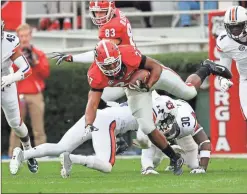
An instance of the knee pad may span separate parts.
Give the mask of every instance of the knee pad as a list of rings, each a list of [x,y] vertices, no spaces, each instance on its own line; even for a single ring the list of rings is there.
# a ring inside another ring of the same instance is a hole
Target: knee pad
[[[28,134],[28,130],[25,124],[24,125],[23,121],[21,125],[16,127],[12,127],[18,137],[22,137],[20,138],[27,136]]]
[[[151,142],[148,137],[148,136],[144,134],[142,130],[138,129],[137,134],[137,143],[139,144],[140,148],[145,149],[147,149],[151,147]]]
[[[14,118],[13,118],[9,120],[8,121],[9,126],[14,129],[15,129],[21,126],[22,122],[23,123],[20,117],[16,117]]]

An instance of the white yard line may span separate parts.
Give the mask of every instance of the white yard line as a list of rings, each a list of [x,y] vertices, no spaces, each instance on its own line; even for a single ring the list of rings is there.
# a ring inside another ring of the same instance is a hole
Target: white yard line
[[[211,154],[211,158],[223,158],[240,159],[247,159],[247,154],[213,154],[212,156]],[[42,158],[38,158],[37,160],[42,162],[46,162],[59,161],[59,158],[51,158],[46,157]],[[118,156],[115,158],[120,159],[140,159],[140,156],[138,155],[136,156]],[[2,163],[7,163],[11,160],[9,159],[5,159],[7,160],[2,160]]]

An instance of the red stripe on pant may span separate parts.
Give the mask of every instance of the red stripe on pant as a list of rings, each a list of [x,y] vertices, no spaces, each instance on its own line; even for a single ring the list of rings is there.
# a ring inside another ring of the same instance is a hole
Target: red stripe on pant
[[[115,164],[116,150],[116,144],[115,135],[116,121],[114,121],[116,120],[112,121],[109,127],[109,131],[111,144],[111,153],[109,162],[110,162],[112,166]]]

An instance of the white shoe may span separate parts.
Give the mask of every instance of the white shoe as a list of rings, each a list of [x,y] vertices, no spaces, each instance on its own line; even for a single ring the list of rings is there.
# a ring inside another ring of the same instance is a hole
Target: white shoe
[[[69,157],[70,153],[69,152],[65,152],[60,155],[60,159],[62,167],[61,172],[61,176],[64,178],[68,178],[70,175],[72,168],[72,163]]]
[[[169,166],[166,167],[164,171],[167,172],[173,172],[174,171],[174,167],[169,165]]]
[[[153,174],[155,175],[160,174],[158,172],[153,169],[155,168],[149,167],[146,169],[142,169],[142,170],[141,174],[144,175],[148,175]]]
[[[16,147],[13,151],[13,155],[9,165],[10,173],[13,175],[17,174],[18,171],[21,165],[24,160],[24,157],[22,149],[18,147]]]

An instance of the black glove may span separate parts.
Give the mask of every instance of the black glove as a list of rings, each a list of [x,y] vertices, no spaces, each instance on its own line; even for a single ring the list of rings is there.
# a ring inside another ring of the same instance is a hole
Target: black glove
[[[56,65],[60,65],[62,62],[63,61],[69,62],[73,62],[73,58],[72,55],[62,53],[56,52],[52,53],[54,54],[54,56],[50,58],[53,59],[57,59]]]

